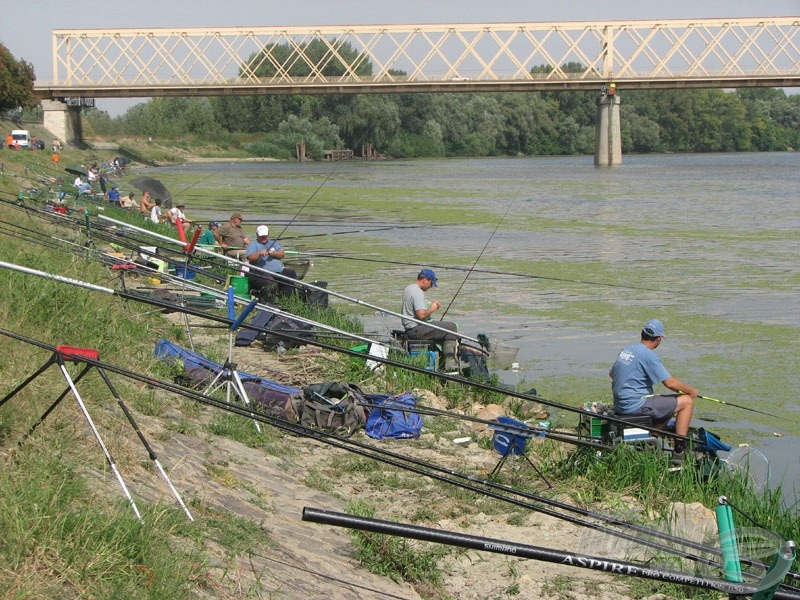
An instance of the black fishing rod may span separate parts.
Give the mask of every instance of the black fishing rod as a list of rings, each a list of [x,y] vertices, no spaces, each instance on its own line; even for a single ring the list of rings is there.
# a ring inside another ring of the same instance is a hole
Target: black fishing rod
[[[725,592],[732,598],[747,596],[766,591],[759,585],[766,579],[780,581],[782,572],[792,563],[795,555],[795,542],[786,542],[778,551],[779,559],[764,579],[752,583],[728,581],[712,577],[703,577],[681,571],[674,571],[611,558],[574,553],[485,537],[353,515],[304,506],[301,518],[306,521],[443,544],[499,554],[571,566],[614,574],[654,580],[662,582]],[[784,587],[767,593],[764,597],[786,600],[793,600],[799,597],[798,592]]]
[[[718,550],[603,515],[544,498],[487,480],[480,480],[437,465],[378,448],[316,429],[312,429],[255,411],[250,406],[242,408],[172,383],[165,382],[119,367],[81,356],[80,361],[147,384],[151,387],[157,387],[223,410],[262,422],[293,434],[311,438],[339,448],[481,494],[563,520],[648,546],[688,559],[718,567],[719,563],[699,556],[615,530],[591,521],[586,521],[504,495],[511,494],[536,500],[545,504],[554,505],[563,510],[577,512],[607,523],[631,528],[642,533],[719,555]],[[8,331],[0,329],[0,334],[53,351],[54,347]],[[486,489],[477,487],[476,483],[482,484]],[[465,481],[454,480],[453,476]]]
[[[476,258],[473,264],[468,271],[459,287],[456,291],[447,307],[442,314],[439,320],[443,320],[472,273],[500,227],[502,223],[514,204],[519,193],[519,190],[509,205],[501,218],[498,222],[494,230],[489,237],[484,246]]]
[[[352,234],[359,233],[370,233],[384,231],[388,231],[400,229],[411,229],[424,228],[428,229],[436,227],[448,227],[452,224],[436,224],[414,225],[390,225],[385,226],[368,224],[370,228],[363,228],[361,229],[301,235],[282,238],[282,241],[305,239],[320,237]],[[299,225],[295,223],[295,228]],[[311,227],[316,225],[307,225]]]
[[[426,265],[431,268],[444,270],[473,272],[481,274],[496,275],[528,279],[563,282],[614,288],[675,294],[674,288],[669,290],[645,287],[585,280],[548,276],[544,276],[518,272],[497,270],[482,268],[474,268],[431,263]],[[303,254],[312,257],[317,257],[394,265],[419,267],[419,263],[415,263],[385,259],[369,258],[344,255],[340,253],[327,253],[314,251]],[[694,291],[682,293],[680,294],[710,297],[710,295]]]
[[[298,210],[295,214],[283,228],[280,233],[275,237],[280,238],[281,236],[311,201],[328,181],[334,173],[334,169],[332,167],[326,175],[323,181],[317,187],[305,202]]]

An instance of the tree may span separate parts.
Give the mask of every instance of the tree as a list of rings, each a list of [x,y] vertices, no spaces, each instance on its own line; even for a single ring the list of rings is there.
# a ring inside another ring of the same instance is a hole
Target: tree
[[[17,60],[4,45],[0,42],[0,111],[5,111],[20,108],[30,109],[35,107],[40,103],[33,93],[33,84],[35,80],[35,73],[32,65],[23,60]]]

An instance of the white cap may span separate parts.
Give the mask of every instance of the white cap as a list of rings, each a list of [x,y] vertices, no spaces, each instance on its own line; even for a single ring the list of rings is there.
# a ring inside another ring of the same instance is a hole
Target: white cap
[[[257,228],[256,232],[258,237],[264,236],[268,236],[269,234],[269,230],[268,226],[264,225],[262,225]]]

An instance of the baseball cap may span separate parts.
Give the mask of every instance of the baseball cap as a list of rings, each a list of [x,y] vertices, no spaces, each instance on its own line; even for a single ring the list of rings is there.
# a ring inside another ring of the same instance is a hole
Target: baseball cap
[[[175,205],[179,208],[185,208],[185,203],[182,201],[178,203]]]
[[[642,331],[646,334],[651,337],[665,337],[664,334],[665,330],[663,325],[660,320],[656,319],[652,319],[646,323],[643,327]]]
[[[426,278],[430,279],[433,287],[437,287],[438,283],[437,277],[434,271],[428,268],[425,268],[420,271],[419,275]]]
[[[261,237],[262,236],[268,236],[269,234],[269,230],[268,226],[264,225],[262,225],[257,228],[256,232],[257,236]]]
[[[239,219],[243,220],[242,215],[239,213],[233,213],[231,216],[231,220],[235,219]]]
[[[211,221],[210,223],[209,221],[209,228],[216,227],[214,226],[219,226],[219,223],[215,221]]]

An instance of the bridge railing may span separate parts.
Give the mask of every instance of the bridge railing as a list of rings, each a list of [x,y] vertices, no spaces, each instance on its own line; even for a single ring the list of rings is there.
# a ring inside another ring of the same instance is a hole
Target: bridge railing
[[[522,83],[533,89],[566,83],[596,86],[599,82],[628,81],[644,88],[675,81],[700,82],[781,82],[774,85],[800,85],[800,17],[588,22],[291,27],[77,30],[53,30],[53,83],[37,82],[37,90],[97,90],[99,94],[117,89],[153,91],[186,88],[313,86],[332,89],[338,86],[368,87],[388,84],[460,89]]]

